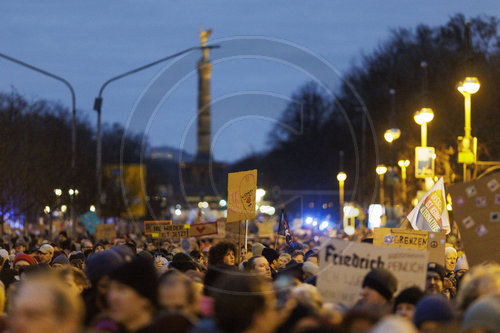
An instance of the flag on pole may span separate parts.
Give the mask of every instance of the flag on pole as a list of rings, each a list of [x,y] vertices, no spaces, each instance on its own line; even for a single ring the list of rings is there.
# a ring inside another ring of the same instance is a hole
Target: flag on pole
[[[291,235],[291,232],[289,227],[288,220],[286,214],[284,210],[282,210],[281,215],[281,217],[278,229],[278,235]]]
[[[439,180],[430,190],[418,204],[410,213],[407,217],[414,230],[426,230],[436,232],[445,231],[447,235],[450,231],[450,225],[446,202],[446,196],[443,179],[441,177]]]

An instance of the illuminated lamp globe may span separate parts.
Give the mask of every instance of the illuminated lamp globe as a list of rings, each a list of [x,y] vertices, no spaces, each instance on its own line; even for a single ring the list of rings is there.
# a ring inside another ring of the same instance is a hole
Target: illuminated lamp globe
[[[399,166],[402,167],[408,167],[410,165],[410,161],[408,160],[399,160],[398,163]]]
[[[422,109],[416,112],[414,116],[414,119],[416,123],[420,125],[431,122],[432,121],[434,117],[434,113],[432,109],[430,108],[422,108]]]
[[[376,172],[378,175],[382,175],[386,173],[387,171],[387,167],[384,165],[378,165],[376,168]]]
[[[339,172],[337,175],[337,179],[339,182],[343,182],[345,181],[347,177],[346,173],[342,172]]]
[[[464,81],[460,82],[457,88],[460,93],[464,94],[475,94],[480,88],[480,84],[479,80],[475,77],[466,77]]]

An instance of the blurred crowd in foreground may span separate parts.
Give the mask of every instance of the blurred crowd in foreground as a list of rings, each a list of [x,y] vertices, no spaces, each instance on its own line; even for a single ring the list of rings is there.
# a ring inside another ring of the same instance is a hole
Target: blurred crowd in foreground
[[[465,256],[448,245],[444,262],[428,264],[425,291],[413,286],[396,293],[398,282],[392,273],[382,268],[373,269],[365,275],[357,304],[349,309],[341,304],[325,302],[316,287],[319,268],[318,257],[320,245],[317,241],[273,243],[268,239],[256,239],[244,249],[226,239],[152,240],[140,235],[130,235],[110,242],[68,237],[63,230],[53,242],[34,236],[27,237],[14,235],[0,243],[0,332],[26,333],[121,332],[288,332],[449,332],[500,333],[500,265],[491,263],[469,268]],[[370,238],[361,240],[370,243]]]

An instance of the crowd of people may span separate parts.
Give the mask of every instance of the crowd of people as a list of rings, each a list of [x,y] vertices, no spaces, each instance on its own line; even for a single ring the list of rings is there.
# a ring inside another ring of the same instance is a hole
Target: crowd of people
[[[110,241],[94,240],[91,236],[70,238],[64,230],[52,242],[35,235],[23,236],[16,234],[4,238],[0,245],[0,332],[24,333],[131,332],[191,332],[195,333],[278,332],[437,332],[500,333],[500,264],[489,263],[469,268],[464,254],[448,245],[443,263],[428,263],[425,291],[415,286],[398,291],[398,279],[385,268],[372,269],[364,277],[356,305],[348,307],[338,303],[326,302],[316,288],[320,268],[319,255],[320,244],[314,241],[276,243],[268,239],[256,239],[242,248],[226,239],[157,240],[133,234]]]

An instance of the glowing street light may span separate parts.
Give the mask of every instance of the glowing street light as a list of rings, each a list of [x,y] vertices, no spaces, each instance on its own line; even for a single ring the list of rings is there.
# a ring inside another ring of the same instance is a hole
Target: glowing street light
[[[337,179],[339,183],[339,202],[340,220],[342,224],[343,222],[343,216],[344,196],[344,183],[347,177],[346,173],[342,172],[339,172],[337,175]]]
[[[57,197],[60,197],[62,194],[62,190],[60,189],[54,189],[54,192]]]
[[[458,137],[459,145],[458,162],[464,164],[464,181],[466,181],[467,169],[467,164],[476,162],[476,152],[477,142],[475,137],[472,137],[471,130],[471,95],[476,94],[480,87],[480,81],[475,77],[466,77],[464,81],[460,82],[457,87],[457,90],[464,96],[465,124],[464,128],[465,134],[463,138]]]
[[[400,129],[396,128],[392,128],[387,130],[386,130],[384,134],[384,139],[389,143],[391,143],[396,140],[400,137],[401,133]]]
[[[387,167],[384,165],[378,165],[376,168],[376,172],[379,176],[380,190],[379,194],[380,198],[380,202],[383,206],[384,204],[385,199],[384,196],[384,176],[387,171]]]
[[[427,144],[427,123],[431,122],[433,120],[434,116],[433,110],[430,108],[422,108],[422,109],[416,112],[414,116],[414,118],[415,122],[419,125],[421,125],[421,146],[426,148]]]

